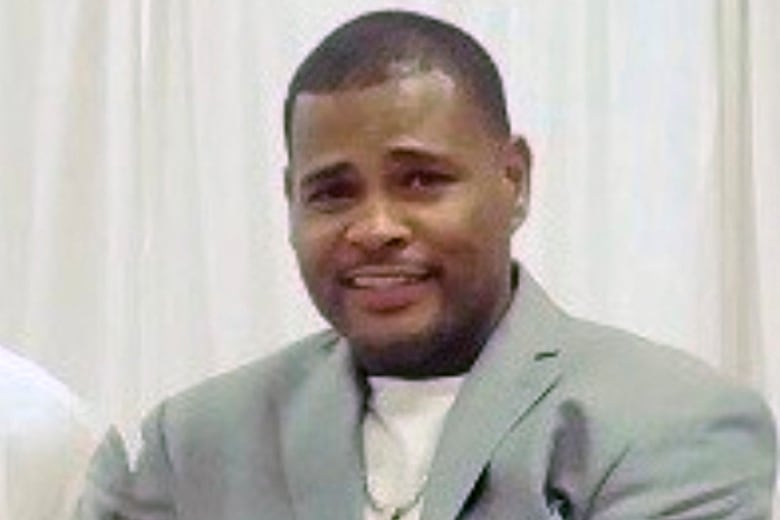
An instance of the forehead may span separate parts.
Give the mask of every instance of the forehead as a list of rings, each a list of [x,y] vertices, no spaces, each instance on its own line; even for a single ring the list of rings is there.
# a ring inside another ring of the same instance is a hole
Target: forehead
[[[473,144],[486,144],[491,139],[482,115],[469,96],[447,73],[435,70],[386,81],[380,84],[367,87],[324,93],[302,93],[298,95],[292,115],[291,150],[293,164],[301,166],[300,162],[332,154],[377,151],[399,147],[421,148],[436,153],[453,153],[459,150],[474,152]]]

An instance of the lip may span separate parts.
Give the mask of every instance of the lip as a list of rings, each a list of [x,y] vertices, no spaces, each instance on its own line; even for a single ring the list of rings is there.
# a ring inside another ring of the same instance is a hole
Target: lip
[[[415,264],[370,264],[351,269],[340,277],[343,284],[353,289],[380,289],[400,285],[417,283],[433,276],[433,270],[426,266]]]
[[[399,310],[408,307],[424,298],[431,288],[435,271],[426,265],[416,264],[374,264],[361,266],[349,270],[340,277],[341,282],[359,307],[371,312],[385,313]]]

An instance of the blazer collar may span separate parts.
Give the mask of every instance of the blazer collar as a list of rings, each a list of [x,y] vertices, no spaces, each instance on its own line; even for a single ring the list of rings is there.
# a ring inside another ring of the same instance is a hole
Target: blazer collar
[[[556,336],[561,313],[526,271],[520,271],[518,284],[513,301],[468,376],[447,418],[432,465],[424,500],[422,518],[426,520],[451,520],[457,517],[488,462],[495,447],[513,426],[520,421],[549,391],[561,377]]]
[[[349,520],[363,518],[364,497],[360,428],[365,393],[360,379],[356,374],[346,343],[333,335],[330,345],[311,345],[311,348],[328,349],[324,362],[315,367],[292,398],[289,406],[280,407],[282,454],[295,517],[302,520],[318,520],[325,517]]]

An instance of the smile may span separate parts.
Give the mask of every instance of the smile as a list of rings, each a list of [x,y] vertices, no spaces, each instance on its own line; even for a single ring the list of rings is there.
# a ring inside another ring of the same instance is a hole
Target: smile
[[[348,272],[342,279],[343,283],[350,288],[359,289],[385,289],[418,283],[426,280],[432,276],[431,270],[425,267],[413,265],[371,265],[354,269]]]
[[[374,313],[384,313],[396,312],[409,307],[425,299],[430,296],[432,287],[429,283],[435,273],[429,268],[424,266],[400,264],[402,265],[376,265],[364,266],[351,270],[342,277],[342,282],[352,295],[351,299],[358,308]]]

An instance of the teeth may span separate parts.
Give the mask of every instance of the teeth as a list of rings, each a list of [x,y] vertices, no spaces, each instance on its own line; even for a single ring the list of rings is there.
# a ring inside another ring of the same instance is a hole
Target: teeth
[[[362,275],[360,276],[356,276],[351,279],[352,285],[361,288],[385,288],[418,282],[420,277],[413,276],[399,275],[375,276]]]

